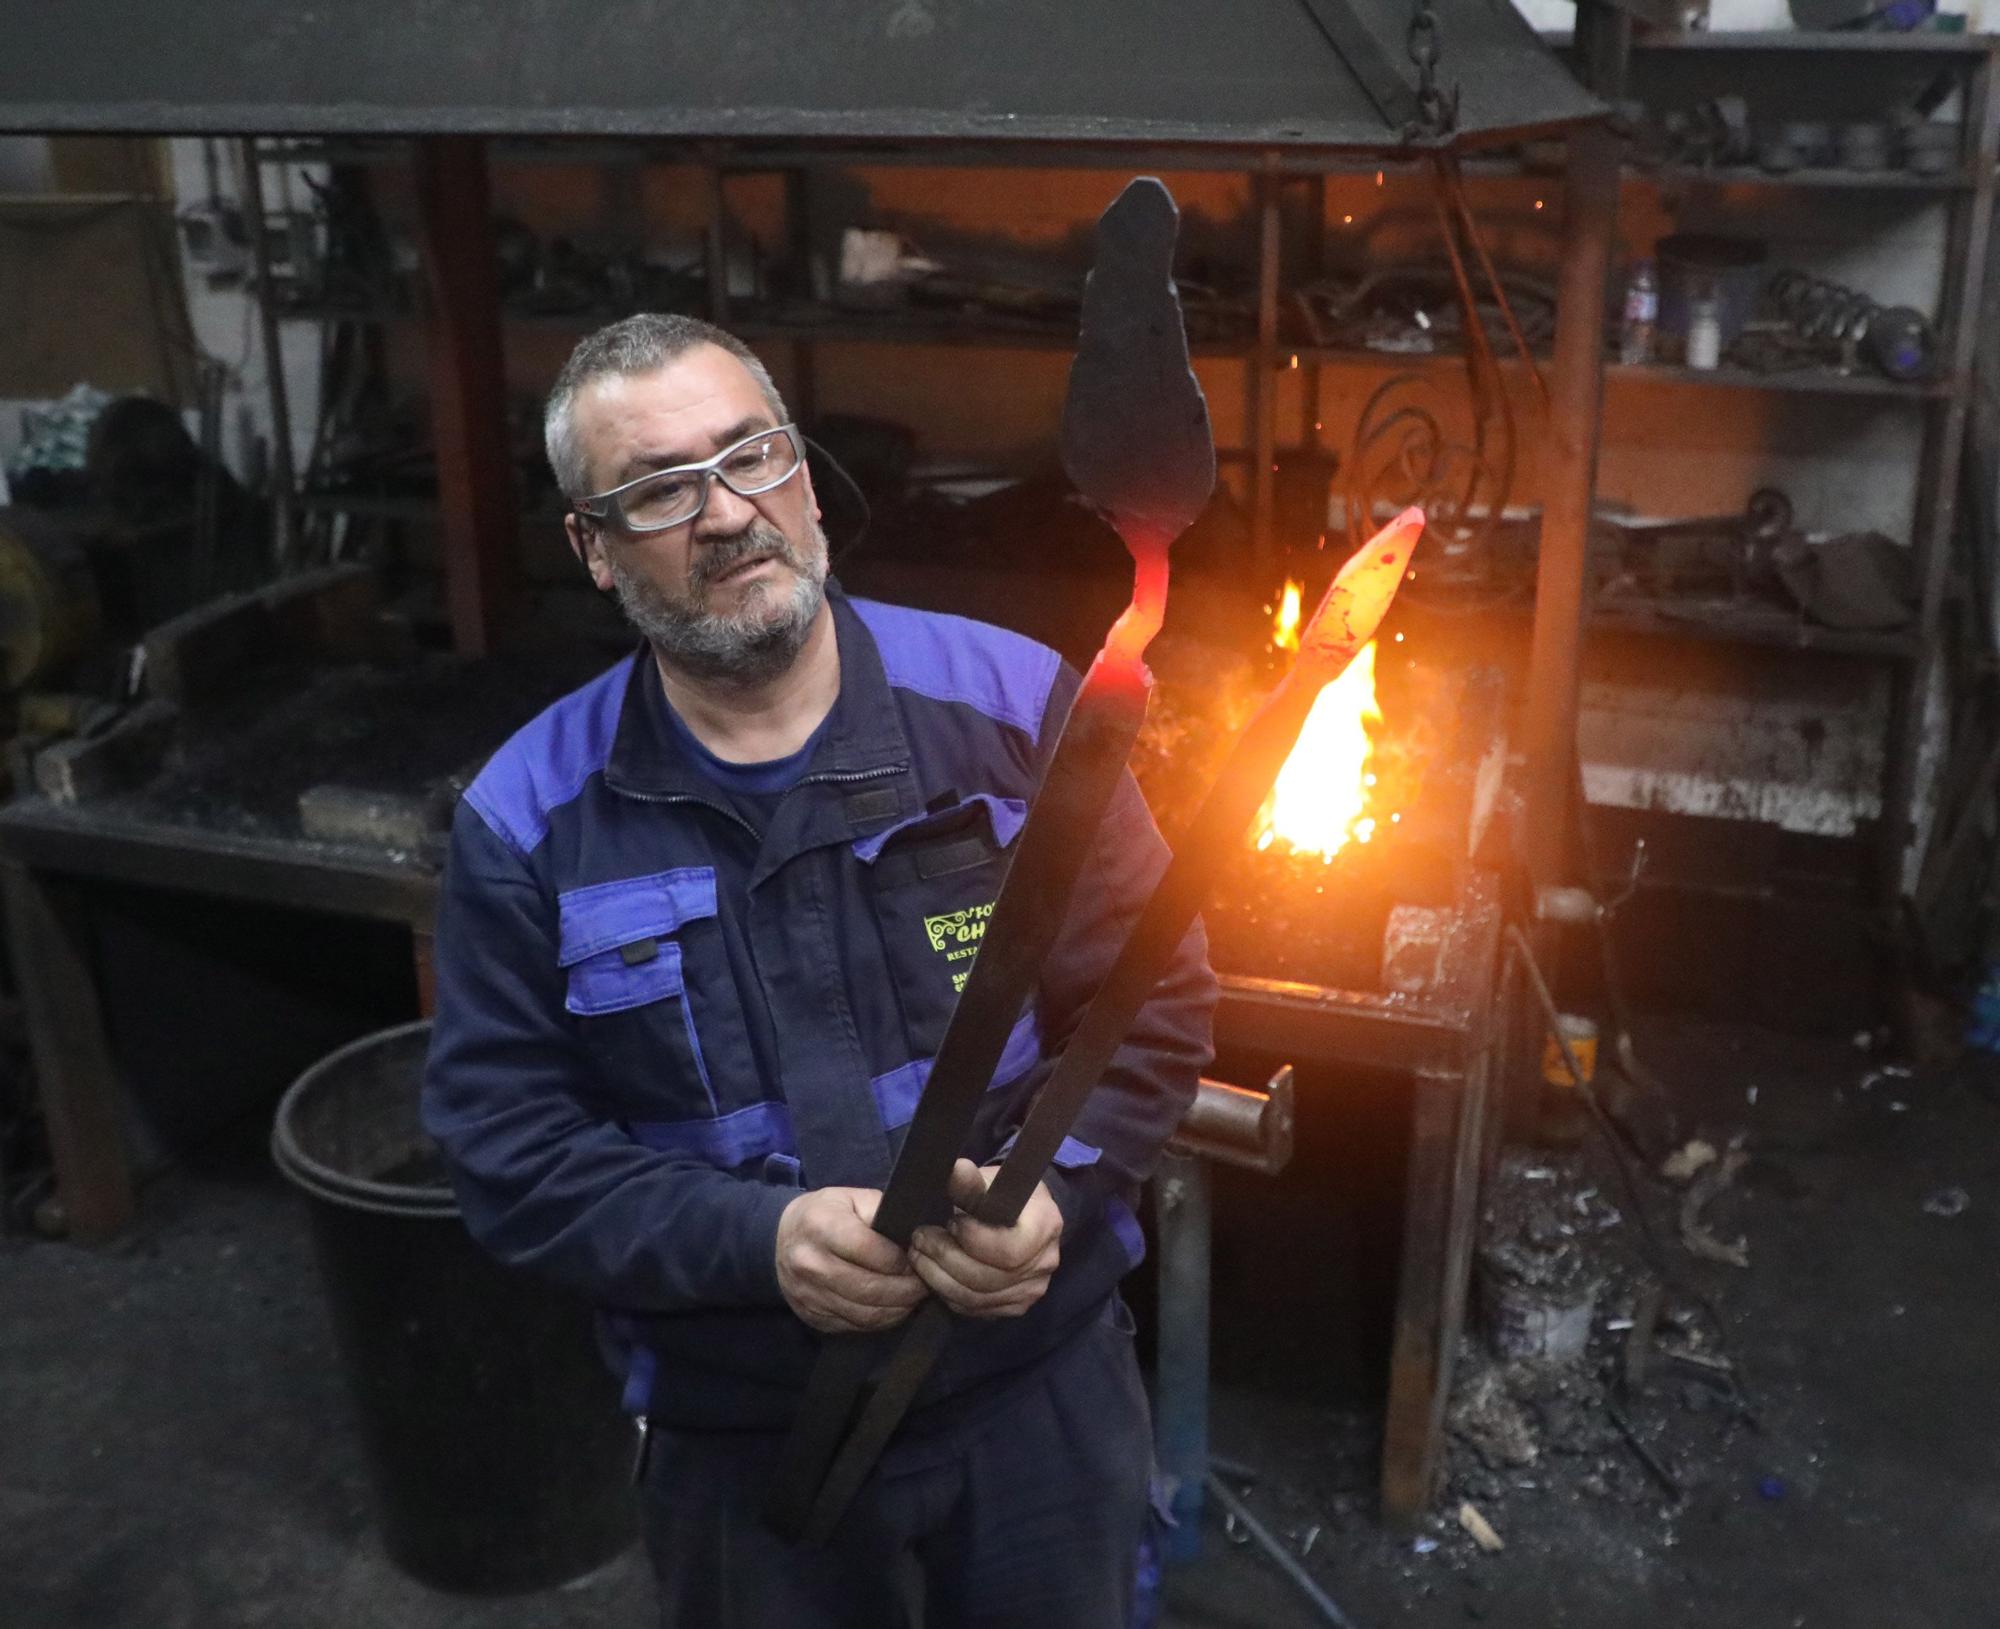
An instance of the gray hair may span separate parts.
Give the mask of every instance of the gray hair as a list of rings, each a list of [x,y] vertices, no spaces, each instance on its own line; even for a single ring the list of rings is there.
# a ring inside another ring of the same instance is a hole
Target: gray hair
[[[703,320],[679,314],[639,313],[614,322],[586,336],[574,349],[553,383],[545,408],[544,427],[546,453],[561,492],[573,502],[590,495],[591,474],[575,433],[573,410],[576,395],[590,382],[606,376],[634,376],[654,371],[703,343],[715,346],[735,358],[751,376],[778,423],[788,422],[788,414],[767,368],[741,339]]]

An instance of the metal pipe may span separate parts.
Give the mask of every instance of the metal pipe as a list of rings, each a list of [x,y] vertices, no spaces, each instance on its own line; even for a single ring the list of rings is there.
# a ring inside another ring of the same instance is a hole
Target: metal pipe
[[[272,475],[273,555],[278,573],[282,575],[294,565],[294,468],[288,395],[284,371],[281,334],[271,281],[271,259],[261,169],[255,137],[240,140],[237,155],[242,212],[252,252],[268,396],[273,428]]]
[[[1565,188],[1564,242],[1551,385],[1547,468],[1523,743],[1529,772],[1523,834],[1524,861],[1535,884],[1559,882],[1565,863],[1576,730],[1585,579],[1602,406],[1605,291],[1618,202],[1618,148],[1612,133],[1600,126],[1588,126],[1571,133]]]
[[[1227,1511],[1282,1569],[1327,1621],[1341,1629],[1355,1629],[1353,1623],[1299,1562],[1249,1509],[1246,1503],[1219,1477],[1211,1474],[1207,1479],[1207,1485]]]
[[[1272,1101],[1268,1094],[1203,1078],[1199,1084],[1196,1098],[1182,1122],[1180,1130],[1206,1140],[1212,1139],[1230,1142],[1246,1152],[1255,1152],[1261,1145],[1264,1116]]]
[[[1289,1064],[1278,1069],[1264,1090],[1247,1089],[1205,1078],[1199,1081],[1196,1097],[1173,1135],[1174,1151],[1198,1155],[1274,1175],[1289,1163],[1293,1148],[1294,1118],[1294,1072]]]
[[[1169,1490],[1170,1508],[1177,1524],[1167,1540],[1167,1560],[1190,1561],[1200,1554],[1205,1485],[1209,1482],[1208,1417],[1212,1196],[1208,1168],[1203,1158],[1169,1151],[1163,1155],[1155,1181],[1155,1210],[1159,1245],[1155,1439],[1158,1464]]]

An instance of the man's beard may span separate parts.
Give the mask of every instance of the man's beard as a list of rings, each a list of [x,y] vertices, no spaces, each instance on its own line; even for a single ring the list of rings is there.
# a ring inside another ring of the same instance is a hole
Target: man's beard
[[[788,670],[803,648],[822,605],[828,566],[827,542],[817,522],[807,516],[813,547],[803,552],[793,547],[779,530],[759,520],[734,537],[694,545],[685,595],[675,597],[631,568],[613,540],[604,552],[621,609],[667,664],[697,679],[748,685],[764,682]],[[787,566],[795,578],[790,592],[779,599],[777,590],[762,582],[751,586],[739,611],[719,615],[706,610],[708,589],[746,559],[766,553]]]

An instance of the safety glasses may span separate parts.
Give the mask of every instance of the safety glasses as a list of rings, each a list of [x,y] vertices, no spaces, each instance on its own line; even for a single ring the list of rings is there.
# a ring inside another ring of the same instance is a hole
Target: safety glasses
[[[704,511],[713,480],[719,480],[736,496],[748,498],[773,490],[796,475],[804,462],[802,439],[794,425],[786,424],[748,436],[701,462],[654,471],[602,493],[577,501],[576,513],[636,534],[654,533],[690,523]]]

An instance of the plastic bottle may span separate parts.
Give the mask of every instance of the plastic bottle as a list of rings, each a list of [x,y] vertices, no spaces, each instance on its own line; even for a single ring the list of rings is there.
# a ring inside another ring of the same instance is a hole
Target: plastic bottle
[[[1642,259],[1633,265],[1626,288],[1620,336],[1619,359],[1622,365],[1641,365],[1652,359],[1659,304],[1658,286],[1652,261]]]
[[[1720,301],[1713,286],[1704,286],[1694,295],[1689,304],[1686,361],[1690,369],[1711,370],[1718,368],[1722,351]]]

